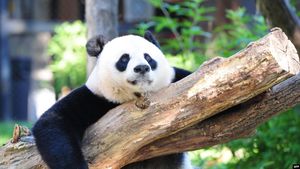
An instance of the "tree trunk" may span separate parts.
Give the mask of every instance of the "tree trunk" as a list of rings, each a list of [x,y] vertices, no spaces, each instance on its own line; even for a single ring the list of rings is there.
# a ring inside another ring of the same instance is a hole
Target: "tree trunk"
[[[249,45],[243,50],[228,59],[215,59],[206,63],[190,76],[156,93],[149,96],[150,106],[144,110],[136,107],[135,102],[126,103],[112,110],[87,130],[83,143],[83,150],[91,168],[107,168],[116,169],[132,162],[165,154],[184,151],[226,142],[234,139],[251,135],[255,127],[275,114],[299,102],[300,95],[299,88],[299,76],[274,87],[270,90],[267,89],[299,72],[300,68],[298,56],[294,47],[281,30],[274,28],[271,33],[259,40]],[[16,144],[8,144],[0,149],[0,168],[40,168],[44,167],[34,145],[20,142]],[[220,112],[231,107],[231,109],[221,113]],[[260,94],[267,90],[267,94]]]
[[[118,36],[118,5],[119,1],[117,0],[86,0],[86,10],[85,8],[86,14],[86,20],[88,31],[88,39],[97,35],[102,34],[106,39],[107,37],[106,42]],[[88,64],[87,68],[88,70],[88,74],[91,72],[95,64],[96,60],[96,58],[89,57],[88,60]]]
[[[226,16],[226,11],[229,10],[234,10],[238,9],[240,5],[238,0],[223,0],[221,1],[216,1],[216,10],[214,18],[214,25],[215,27],[222,26],[222,25],[230,23],[230,21]]]

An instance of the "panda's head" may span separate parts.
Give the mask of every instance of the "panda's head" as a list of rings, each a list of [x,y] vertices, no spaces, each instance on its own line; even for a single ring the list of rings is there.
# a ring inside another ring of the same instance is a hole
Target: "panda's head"
[[[98,59],[96,65],[89,78],[86,85],[93,93],[102,96],[111,101],[120,103],[132,100],[140,97],[143,93],[148,92],[156,91],[169,85],[174,77],[174,69],[169,64],[164,55],[159,48],[159,45],[153,36],[150,32],[146,32],[144,37],[132,35],[128,35],[116,38],[105,44],[102,36],[95,37],[88,41],[87,46],[87,52],[92,56],[96,56]]]

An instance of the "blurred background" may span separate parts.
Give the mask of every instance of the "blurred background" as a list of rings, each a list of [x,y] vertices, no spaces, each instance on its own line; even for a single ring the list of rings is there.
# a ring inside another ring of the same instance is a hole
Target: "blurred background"
[[[71,90],[81,85],[85,82],[88,73],[92,66],[88,64],[85,48],[87,37],[94,33],[88,33],[90,28],[86,21],[88,16],[86,11],[93,8],[86,6],[86,0],[1,0],[1,34],[0,79],[1,88],[0,95],[0,147],[11,138],[14,123],[20,123],[30,127],[44,111]],[[116,31],[118,36],[131,33],[142,35],[145,30],[151,30],[159,40],[163,50],[172,65],[194,71],[206,60],[216,56],[228,57],[242,49],[250,42],[258,39],[267,33],[273,23],[267,22],[261,14],[266,10],[276,13],[276,5],[280,2],[293,14],[292,18],[278,18],[278,21],[293,19],[299,24],[300,8],[300,1],[293,0],[272,1],[268,0],[144,0],[118,0],[116,8],[117,17],[105,20],[102,28],[116,22]],[[251,138],[237,140],[229,143],[191,152],[190,156],[194,165],[206,169],[219,168],[223,169],[232,168],[292,168],[292,164],[300,162],[300,107],[296,106],[269,121],[258,128],[256,135]],[[92,1],[105,9],[110,0]]]

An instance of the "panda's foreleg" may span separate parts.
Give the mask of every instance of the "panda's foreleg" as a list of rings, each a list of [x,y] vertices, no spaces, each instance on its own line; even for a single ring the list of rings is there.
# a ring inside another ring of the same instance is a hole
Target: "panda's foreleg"
[[[37,147],[43,159],[46,163],[51,169],[88,169],[88,165],[85,161],[80,148],[80,143],[81,137],[76,133],[79,131],[74,131],[70,124],[57,115],[53,112],[46,112],[37,122],[33,128],[33,134],[35,138]]]

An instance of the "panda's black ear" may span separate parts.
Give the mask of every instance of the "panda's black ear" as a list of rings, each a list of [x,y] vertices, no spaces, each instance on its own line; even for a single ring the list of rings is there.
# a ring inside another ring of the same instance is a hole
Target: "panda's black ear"
[[[88,54],[91,56],[98,57],[98,56],[101,52],[102,51],[105,44],[104,36],[102,35],[98,35],[94,37],[89,40],[88,41],[86,45],[86,49]]]
[[[150,42],[152,43],[159,48],[160,48],[159,42],[158,42],[152,33],[148,30],[147,30],[144,35],[144,38]]]

